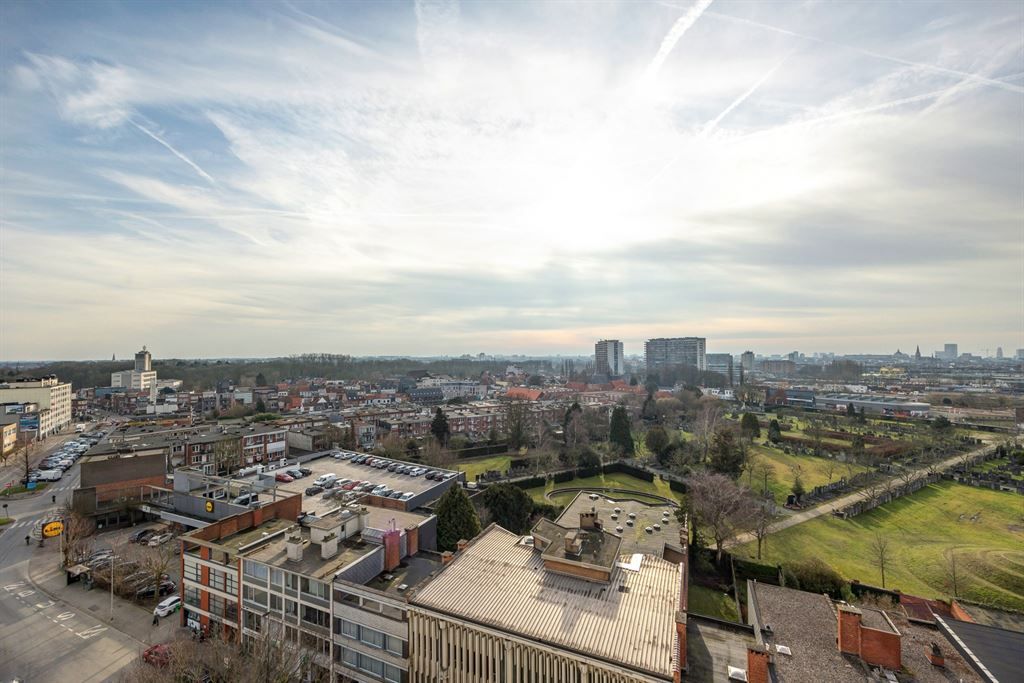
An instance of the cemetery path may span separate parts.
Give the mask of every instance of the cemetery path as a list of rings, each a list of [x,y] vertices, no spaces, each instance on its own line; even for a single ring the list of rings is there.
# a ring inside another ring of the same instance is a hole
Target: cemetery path
[[[821,516],[832,514],[833,510],[838,510],[863,498],[861,491],[855,491],[791,515],[772,524],[769,533],[774,533]],[[966,457],[972,459],[996,448],[994,444],[986,444],[980,448],[948,458],[938,463],[938,471],[944,471],[962,463]],[[749,531],[735,536],[724,543],[723,547],[727,549],[750,542],[756,541],[755,535]],[[928,475],[926,469],[920,469],[915,474],[915,479]],[[893,476],[889,479],[898,483],[898,477]]]

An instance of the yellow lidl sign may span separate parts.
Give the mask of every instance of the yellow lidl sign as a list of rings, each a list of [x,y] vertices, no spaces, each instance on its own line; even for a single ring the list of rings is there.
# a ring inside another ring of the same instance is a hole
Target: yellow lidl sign
[[[45,537],[52,537],[61,535],[64,529],[64,523],[59,520],[46,523],[42,528],[42,535]]]
[[[205,504],[205,508],[206,512],[211,513],[214,511],[214,502],[212,501],[207,501]]]

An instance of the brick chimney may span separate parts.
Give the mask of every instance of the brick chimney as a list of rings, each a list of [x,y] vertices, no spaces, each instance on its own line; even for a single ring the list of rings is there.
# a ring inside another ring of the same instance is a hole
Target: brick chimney
[[[837,610],[838,614],[837,638],[839,651],[860,657],[861,651],[861,629],[862,611],[855,607],[850,605],[839,605]]]
[[[763,646],[755,643],[749,646],[747,652],[747,679],[748,683],[769,683],[769,669],[771,662],[771,656],[767,649]]]
[[[418,552],[418,526],[414,525],[411,525],[405,528],[407,541],[407,555],[412,556]]]
[[[590,511],[581,512],[579,516],[580,518],[579,529],[602,529],[598,514],[595,508],[592,507]]]

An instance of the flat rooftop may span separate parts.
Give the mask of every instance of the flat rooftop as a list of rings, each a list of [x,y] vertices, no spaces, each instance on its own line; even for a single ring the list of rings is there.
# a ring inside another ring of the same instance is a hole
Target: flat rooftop
[[[698,681],[728,681],[728,666],[747,669],[747,648],[755,642],[753,635],[740,629],[724,627],[690,616],[687,625],[687,667],[686,678]]]
[[[567,528],[543,518],[533,527],[533,535],[546,538],[551,543],[541,552],[546,559],[561,560],[610,568],[618,558],[621,540],[615,535],[599,530],[594,530]],[[581,542],[581,551],[578,555],[569,553],[565,547],[566,536],[578,538]]]
[[[680,599],[682,568],[657,557],[644,556],[636,571],[614,564],[610,584],[601,584],[545,570],[541,553],[520,541],[521,537],[492,524],[433,578],[411,595],[411,603],[551,645],[570,649],[658,677],[671,678],[677,665],[676,616]]]
[[[620,500],[596,492],[582,491],[570,502],[555,522],[568,528],[578,526],[581,513],[595,511],[605,530],[621,536],[620,554],[635,553],[663,556],[665,544],[680,548],[680,531],[682,527],[675,517],[675,507],[668,505],[652,505],[632,500]],[[645,531],[650,526],[651,532]],[[633,522],[631,527],[627,521]]]
[[[207,541],[196,538],[196,542],[219,546],[235,552],[266,537],[284,530],[296,524],[294,520],[275,518],[266,521],[259,525],[214,541]],[[185,534],[181,538],[188,539],[189,535]]]
[[[271,566],[280,567],[318,579],[325,580],[341,569],[369,553],[379,549],[379,545],[363,541],[358,536],[338,542],[338,551],[333,557],[322,559],[319,546],[311,543],[309,530],[292,523],[293,528],[264,545],[243,554],[244,558],[258,561]],[[294,561],[288,559],[286,539],[294,533],[300,535],[303,540],[302,560]]]
[[[383,592],[401,595],[417,587],[433,573],[441,569],[443,565],[439,556],[433,556],[427,553],[420,553],[416,555],[404,558],[398,567],[390,572],[385,572],[364,584],[367,586]]]

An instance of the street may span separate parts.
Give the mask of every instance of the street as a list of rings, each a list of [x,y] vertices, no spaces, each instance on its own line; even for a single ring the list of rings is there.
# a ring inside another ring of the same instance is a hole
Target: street
[[[32,581],[29,570],[31,558],[52,560],[55,570],[59,559],[59,538],[47,539],[42,549],[34,538],[29,546],[24,543],[24,536],[34,529],[37,536],[40,522],[50,517],[69,500],[79,478],[79,468],[76,463],[53,488],[30,497],[4,501],[8,504],[7,515],[17,521],[0,528],[0,668],[0,680],[5,682],[16,678],[27,683],[116,680],[119,671],[136,659],[143,646],[141,642],[117,630],[104,621],[108,613],[104,608],[94,612],[73,608],[61,599],[54,599]],[[64,438],[52,439],[45,451],[58,447]],[[51,502],[51,495],[57,495],[56,505]]]

